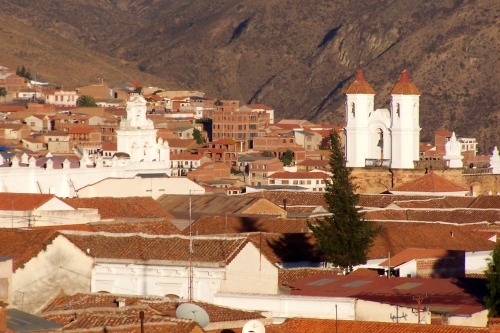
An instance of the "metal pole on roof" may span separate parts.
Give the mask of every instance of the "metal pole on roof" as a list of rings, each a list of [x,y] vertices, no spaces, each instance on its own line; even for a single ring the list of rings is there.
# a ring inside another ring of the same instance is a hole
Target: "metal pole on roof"
[[[336,329],[336,333],[338,333],[338,323],[337,308],[337,304],[335,304],[335,319]]]
[[[388,271],[387,276],[389,280],[390,278],[391,272],[390,257],[390,250],[388,253]]]
[[[190,302],[192,301],[193,285],[193,276],[192,257],[193,250],[192,245],[192,226],[191,228],[192,220],[192,202],[191,191],[190,189],[189,196],[189,255],[188,280],[188,301]]]

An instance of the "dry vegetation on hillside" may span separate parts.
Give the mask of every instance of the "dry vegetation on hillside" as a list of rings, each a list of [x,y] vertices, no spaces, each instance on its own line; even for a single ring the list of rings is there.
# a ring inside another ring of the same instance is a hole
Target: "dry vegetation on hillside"
[[[496,0],[390,1],[367,2],[362,0],[318,1],[305,6],[303,1],[257,0],[253,1],[223,0],[205,1],[85,0],[17,1],[0,0],[3,11],[0,15],[0,43],[7,47],[0,54],[0,64],[13,67],[23,64],[35,67],[48,79],[68,85],[91,82],[100,76],[112,81],[133,78],[148,84],[160,84],[170,89],[187,88],[200,89],[213,96],[266,103],[278,109],[277,117],[301,117],[318,121],[338,122],[342,120],[344,98],[342,93],[358,68],[363,68],[367,79],[378,93],[376,107],[388,107],[387,93],[403,68],[407,67],[413,80],[423,93],[421,100],[421,116],[422,138],[432,140],[432,132],[439,127],[454,130],[461,136],[476,136],[483,150],[490,150],[493,145],[500,145],[499,125],[500,97],[499,90],[500,3]]]

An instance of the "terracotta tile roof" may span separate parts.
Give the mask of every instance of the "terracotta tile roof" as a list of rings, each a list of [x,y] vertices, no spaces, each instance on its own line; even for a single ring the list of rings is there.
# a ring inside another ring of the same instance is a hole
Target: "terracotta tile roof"
[[[69,127],[68,133],[71,134],[88,134],[96,131],[94,128],[81,126],[75,127],[77,126],[75,126]],[[67,127],[66,125],[65,127]]]
[[[256,207],[260,207],[261,204],[266,206],[267,214],[262,213],[262,215],[278,215],[284,212],[278,207],[258,197],[216,195],[195,195],[191,196],[191,200],[189,195],[163,195],[157,199],[157,202],[167,211],[179,218],[187,218],[190,210],[190,201],[191,201],[191,206],[192,218],[195,219],[202,215],[217,215],[221,216],[230,215],[255,215],[253,214],[246,214],[247,211],[251,211]]]
[[[386,222],[371,222],[375,226],[381,226],[381,232],[375,237],[373,245],[369,252],[368,258],[373,259],[386,258],[389,252],[393,256],[408,248],[418,248],[431,249],[439,248],[449,250],[480,251],[493,250],[496,244],[488,240],[484,235],[473,233],[470,227],[455,226],[447,224],[435,223]]]
[[[376,221],[409,221],[422,222],[426,221],[431,222],[447,222],[457,224],[468,224],[482,222],[487,222],[494,223],[500,221],[500,210],[496,209],[399,209],[385,209],[381,210],[376,210],[366,211],[363,217],[367,220]]]
[[[392,203],[396,201],[400,202],[401,201],[426,200],[425,199],[437,198],[434,196],[399,195],[373,194],[361,194],[359,197],[358,206],[365,207],[382,208],[386,207]]]
[[[120,233],[140,233],[152,235],[168,235],[179,234],[179,229],[173,225],[170,221],[166,219],[162,221],[152,221],[130,222],[106,222],[92,223],[88,225],[89,231],[97,232]]]
[[[307,224],[307,219],[295,219],[269,218],[254,216],[201,216],[191,224],[192,233],[196,235],[231,234],[254,232],[287,233],[304,233],[308,231]],[[189,230],[185,228],[181,234],[189,235]]]
[[[283,207],[283,200],[286,199],[287,207],[300,206],[321,206],[327,208],[323,193],[285,191],[263,191],[259,192],[247,193],[243,196],[262,197],[272,202],[281,207]],[[404,202],[417,200],[419,201],[431,199],[436,199],[436,196],[404,195],[371,194],[370,194],[360,194],[359,197],[358,206],[362,207],[379,208],[384,208],[395,202]],[[451,203],[470,200],[470,198],[446,197],[442,197],[447,199]]]
[[[356,73],[355,79],[350,85],[344,93],[347,94],[376,94],[375,90],[371,87],[365,79],[363,73],[363,72],[360,68]]]
[[[307,262],[316,263],[320,262],[320,258],[314,247],[315,241],[311,234],[293,234],[271,233],[262,233],[252,233],[247,235],[248,239],[259,249],[260,249],[266,258],[275,264],[297,262]],[[302,249],[299,251],[296,249]]]
[[[394,95],[420,95],[421,93],[411,81],[408,74],[407,69],[403,70],[399,80],[393,87],[390,91],[389,94]]]
[[[413,333],[417,332],[422,333],[485,333],[489,330],[485,328],[477,328],[458,326],[428,325],[389,323],[361,321],[340,321],[321,319],[305,319],[295,318],[288,319],[283,323],[279,325],[272,325],[272,333],[317,333],[334,332],[365,333]]]
[[[102,219],[133,218],[172,218],[173,216],[163,209],[155,200],[150,197],[129,197],[123,198],[102,197],[98,198],[67,198],[62,200],[74,208],[97,208]]]
[[[88,332],[97,329],[101,332],[104,327],[108,331],[114,332],[118,329],[131,332],[138,331],[141,322],[139,313],[141,310],[144,314],[144,330],[152,330],[156,327],[161,328],[161,332],[189,332],[196,325],[193,321],[184,319],[178,319],[174,317],[166,317],[145,305],[128,306],[117,308],[115,304],[115,308],[92,309],[91,311],[77,311],[73,310],[59,311],[55,313],[49,313],[41,315],[46,319],[57,323],[63,326],[64,332],[80,331]]]
[[[99,309],[106,310],[111,313],[121,311],[117,306],[116,299],[121,298],[125,303],[126,308],[140,307],[145,308],[149,308],[150,313],[159,314],[168,318],[176,318],[175,312],[177,307],[184,302],[176,298],[172,298],[156,296],[141,296],[101,293],[78,293],[71,296],[62,295],[54,299],[42,312],[43,316],[52,315],[65,312],[78,314],[83,313],[88,309]],[[244,311],[202,302],[192,302],[203,308],[209,315],[211,322],[219,322],[257,319],[264,318],[259,311]]]
[[[457,254],[465,252],[463,251],[456,251],[440,249],[432,249],[412,248],[408,248],[393,256],[391,256],[390,261],[391,266],[395,267],[414,259],[432,259],[459,255]],[[384,267],[388,266],[389,260],[387,260],[379,264],[379,266]]]
[[[418,307],[413,296],[420,295],[430,295],[423,300],[425,305],[432,313],[434,308],[454,305],[444,312],[454,315],[469,315],[486,310],[481,301],[483,296],[487,293],[485,281],[478,281],[478,279],[447,279],[405,278],[399,277],[390,279],[377,277],[362,277],[351,275],[317,274],[291,284],[291,294],[303,296],[342,297],[353,297],[369,301],[413,307]],[[318,285],[318,281],[329,281]]]
[[[40,194],[20,193],[0,192],[0,210],[11,211],[29,211],[34,210],[45,204],[56,196],[52,194]]]
[[[318,160],[306,159],[296,164],[299,166],[310,166],[321,167],[325,167],[329,166],[329,161],[327,160]]]
[[[94,258],[110,259],[148,260],[189,261],[190,237],[173,235],[162,236],[156,235],[134,234],[120,234],[64,231],[64,236],[76,246]],[[233,237],[219,238],[195,236],[192,242],[193,246],[192,260],[199,263],[210,262],[214,262],[224,265],[231,261],[234,257],[245,245],[248,241],[243,237]]]
[[[305,267],[307,268],[298,268],[280,269],[278,275],[279,285],[284,286],[289,286],[289,284],[303,279],[310,276],[322,273],[327,273],[331,274],[334,273],[341,274],[340,270],[333,268],[311,268]]]
[[[320,206],[327,207],[325,202],[323,193],[304,192],[286,191],[263,191],[261,192],[247,193],[243,196],[250,197],[261,197],[266,199],[283,208],[283,201],[286,200],[287,207],[300,206]]]
[[[500,196],[478,196],[474,200],[469,207],[470,208],[489,209],[487,208],[494,209],[500,209]]]
[[[413,181],[405,183],[395,187],[390,191],[413,192],[461,192],[468,191],[468,189],[464,187],[450,181],[445,178],[440,176],[433,172],[431,172]]]
[[[117,151],[117,143],[107,142],[103,142],[101,146],[101,148],[105,151]]]
[[[401,201],[395,201],[392,203],[402,208],[467,208],[477,199],[474,197],[465,197],[451,196],[442,197],[421,200]],[[499,205],[500,204],[500,200],[498,200]],[[492,207],[486,207],[489,208],[494,208]]]
[[[60,234],[54,230],[32,230],[12,229],[0,228],[0,256],[10,256],[14,257],[13,266],[14,271],[24,266],[29,261],[45,249]]]

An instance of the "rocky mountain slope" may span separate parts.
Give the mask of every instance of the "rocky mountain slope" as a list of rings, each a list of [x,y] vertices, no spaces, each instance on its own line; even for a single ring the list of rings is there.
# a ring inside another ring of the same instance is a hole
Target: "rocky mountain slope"
[[[0,63],[13,68],[23,64],[34,67],[47,78],[67,85],[96,81],[97,76],[112,80],[133,78],[147,84],[159,84],[171,89],[200,89],[213,96],[268,104],[276,109],[278,118],[304,118],[316,121],[339,122],[343,119],[344,90],[358,68],[363,68],[365,76],[377,92],[376,107],[388,107],[388,92],[404,68],[408,69],[413,81],[421,91],[421,117],[422,139],[433,140],[433,130],[440,128],[455,130],[459,136],[476,136],[482,150],[489,152],[493,145],[500,145],[500,99],[499,88],[500,3],[495,0],[447,0],[439,1],[383,0],[375,2],[356,0],[323,1],[235,0],[148,0],[59,0],[43,1],[21,0],[0,0],[0,41],[2,48]]]

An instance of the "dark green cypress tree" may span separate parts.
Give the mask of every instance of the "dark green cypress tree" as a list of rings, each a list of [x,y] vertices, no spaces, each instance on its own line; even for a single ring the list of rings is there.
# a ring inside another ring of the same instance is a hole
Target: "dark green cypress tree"
[[[487,285],[488,293],[485,299],[485,304],[488,311],[488,315],[491,317],[500,317],[500,244],[496,246],[496,247],[492,254],[492,257],[488,264],[488,268],[485,273],[487,281]]]
[[[25,77],[26,73],[26,69],[24,65],[23,64],[20,70],[18,75],[22,77]]]
[[[339,135],[334,132],[330,136],[330,165],[332,174],[331,178],[326,180],[326,188],[324,196],[330,215],[317,219],[315,223],[309,223],[309,227],[317,241],[317,248],[325,261],[341,268],[346,272],[351,271],[353,266],[366,263],[368,252],[379,229],[373,229],[370,223],[364,220],[356,205],[360,196],[356,192],[357,186],[354,184],[350,169],[346,167],[346,162]]]

